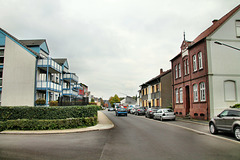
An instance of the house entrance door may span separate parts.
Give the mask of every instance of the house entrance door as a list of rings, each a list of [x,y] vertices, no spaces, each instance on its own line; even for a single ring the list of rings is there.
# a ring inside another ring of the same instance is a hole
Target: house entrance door
[[[185,88],[186,102],[186,115],[189,115],[190,111],[190,97],[189,90],[189,86],[186,86]]]

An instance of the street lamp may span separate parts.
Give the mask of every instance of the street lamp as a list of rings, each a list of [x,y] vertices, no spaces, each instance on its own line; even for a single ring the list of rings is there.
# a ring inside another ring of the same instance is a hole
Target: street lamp
[[[230,48],[240,51],[240,49],[229,45],[218,41],[213,42],[219,45],[223,45]]]

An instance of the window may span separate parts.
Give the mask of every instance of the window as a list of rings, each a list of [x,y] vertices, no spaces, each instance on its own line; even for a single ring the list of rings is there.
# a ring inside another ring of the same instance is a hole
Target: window
[[[225,99],[225,101],[235,101],[236,99],[236,85],[234,81],[233,81],[227,80],[229,81],[225,81],[224,84]]]
[[[186,62],[186,60],[184,60],[184,74],[187,75]]]
[[[236,20],[236,35],[239,39],[240,37],[240,20]]]
[[[179,103],[178,90],[176,87],[175,91],[176,99],[176,103]]]
[[[175,77],[177,80],[178,76],[178,65],[176,65],[175,68]]]
[[[180,103],[183,103],[183,89],[181,87],[179,90],[180,99],[179,97]]]
[[[187,58],[186,61],[186,68],[187,72],[186,72],[188,76],[189,72],[189,62]]]
[[[202,69],[203,68],[202,59],[202,52],[199,52],[198,55],[198,59],[199,69]]]
[[[196,59],[196,55],[194,55],[193,58],[193,70],[194,72],[197,71],[197,66]]]
[[[179,73],[179,77],[181,77],[181,66],[182,65],[178,64]]]
[[[198,86],[199,85],[195,84],[193,86],[193,94],[194,102],[197,102],[198,100]]]
[[[200,100],[202,101],[206,101],[205,88],[205,84],[206,83],[202,82],[200,84]]]

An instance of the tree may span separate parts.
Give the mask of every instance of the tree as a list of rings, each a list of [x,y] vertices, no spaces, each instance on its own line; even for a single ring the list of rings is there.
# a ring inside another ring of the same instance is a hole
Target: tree
[[[110,96],[109,101],[112,107],[113,106],[114,108],[114,103],[120,103],[120,99],[116,93],[114,96],[115,97],[111,97]]]

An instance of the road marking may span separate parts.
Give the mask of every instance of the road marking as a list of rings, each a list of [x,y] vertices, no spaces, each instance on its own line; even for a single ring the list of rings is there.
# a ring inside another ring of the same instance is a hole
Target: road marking
[[[148,119],[149,120],[150,120],[164,124],[166,124],[174,126],[187,130],[197,133],[203,135],[205,135],[213,137],[224,140],[232,142],[239,144],[240,144],[240,141],[230,139],[223,137],[208,133],[203,132],[190,128],[186,127],[171,123],[167,122],[158,121],[153,119]],[[148,118],[142,117],[145,119],[146,119]]]

